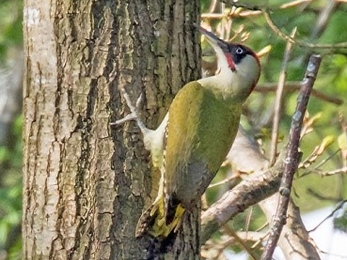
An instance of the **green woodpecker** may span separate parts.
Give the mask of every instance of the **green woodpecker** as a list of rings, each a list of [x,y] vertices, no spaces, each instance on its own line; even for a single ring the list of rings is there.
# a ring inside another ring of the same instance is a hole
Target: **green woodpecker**
[[[242,105],[255,86],[260,76],[260,65],[257,56],[251,49],[239,44],[228,43],[220,39],[212,33],[200,27],[196,26],[216,52],[218,63],[216,75],[188,83],[180,90],[174,99],[165,118],[157,130],[150,130],[146,128],[137,116],[136,112],[132,109],[136,120],[144,136],[145,147],[151,152],[153,165],[161,170],[161,177],[158,195],[152,205],[143,213],[138,222],[135,235],[138,237],[147,232],[156,237],[161,236],[166,237],[180,226],[183,213],[195,207],[220,167],[232,145],[238,129],[241,113]]]

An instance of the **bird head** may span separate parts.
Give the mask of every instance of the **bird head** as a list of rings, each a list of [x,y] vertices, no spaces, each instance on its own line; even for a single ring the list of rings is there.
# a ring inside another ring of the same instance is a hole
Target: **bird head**
[[[243,45],[231,43],[219,39],[216,35],[197,25],[195,25],[199,31],[203,34],[216,53],[218,62],[218,68],[216,72],[216,77],[220,80],[222,85],[230,89],[234,94],[242,96],[242,99],[246,98],[252,91],[258,81],[260,74],[260,64],[257,55],[249,48]]]

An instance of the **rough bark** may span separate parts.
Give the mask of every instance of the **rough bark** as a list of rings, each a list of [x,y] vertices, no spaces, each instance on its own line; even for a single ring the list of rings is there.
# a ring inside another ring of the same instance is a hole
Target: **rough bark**
[[[128,112],[118,90],[122,86],[136,99],[140,93],[144,93],[143,117],[149,127],[156,127],[163,116],[172,98],[185,83],[198,77],[200,73],[198,60],[199,54],[198,34],[192,26],[199,14],[200,1],[118,1],[106,0],[96,1],[86,0],[82,1],[62,0],[45,1],[26,0],[24,11],[24,35],[26,70],[24,97],[24,140],[23,259],[144,259],[147,254],[146,249],[154,242],[148,237],[134,239],[135,226],[145,203],[150,203],[151,177],[148,155],[145,151],[138,128],[131,122],[121,127],[110,127],[110,123],[122,117]],[[198,210],[189,215],[168,258],[198,259]],[[189,246],[184,246],[189,239]]]

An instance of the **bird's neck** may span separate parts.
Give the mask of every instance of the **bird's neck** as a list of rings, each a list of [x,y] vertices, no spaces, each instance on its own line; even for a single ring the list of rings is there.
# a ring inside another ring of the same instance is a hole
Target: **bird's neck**
[[[238,102],[243,103],[248,96],[250,92],[250,87],[245,85],[239,78],[236,74],[230,71],[225,72],[221,71],[219,74],[209,77],[198,80],[202,87],[206,88],[210,90],[217,95],[223,97],[221,98],[227,101]]]

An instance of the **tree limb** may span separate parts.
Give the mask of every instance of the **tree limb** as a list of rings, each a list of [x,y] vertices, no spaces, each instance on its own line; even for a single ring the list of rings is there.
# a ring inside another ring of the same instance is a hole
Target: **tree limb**
[[[298,207],[290,200],[287,215],[287,222],[284,226],[280,237],[278,243],[278,245],[281,249],[286,259],[306,260],[309,259],[320,259],[320,258],[314,245],[310,243],[310,239],[309,232],[305,228],[302,220],[300,216],[300,212]],[[261,202],[259,204],[261,208],[265,214],[267,219],[269,220],[273,219],[273,215],[274,207],[277,203],[279,198],[279,194],[277,192],[276,194]]]
[[[285,83],[287,74],[286,71],[287,71],[287,67],[290,57],[290,55],[293,44],[289,42],[287,42],[282,63],[282,66],[279,78],[278,85],[276,92],[274,109],[274,113],[272,131],[270,150],[270,166],[272,166],[275,162],[277,155],[277,151],[278,135],[281,112],[281,109]],[[294,36],[296,32],[296,27],[292,32],[291,36],[294,37]]]
[[[274,166],[266,170],[267,165],[267,161],[252,142],[245,134],[243,130],[240,128],[236,139],[230,151],[227,159],[236,165],[237,169],[243,172],[250,172],[254,173],[231,190],[226,192],[222,197],[204,212],[202,214],[202,219],[201,224],[202,228],[201,233],[201,244],[204,244],[210,237],[210,236],[234,216],[243,211],[250,206],[254,205],[260,201],[265,199],[276,192],[278,190],[280,182],[280,177],[283,170],[283,164],[280,159]]]
[[[270,236],[261,259],[266,260],[271,259],[276,246],[284,224],[286,223],[286,216],[288,205],[289,205],[290,195],[294,174],[297,169],[300,158],[299,149],[299,145],[304,114],[305,114],[310,94],[318,72],[321,60],[321,57],[317,55],[312,55],[309,61],[300,94],[299,94],[297,106],[294,114],[292,118],[292,122],[289,137],[288,150],[284,162],[284,170],[279,191],[280,193],[280,198],[277,211],[273,223],[270,233]]]

